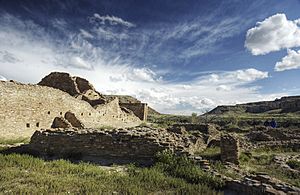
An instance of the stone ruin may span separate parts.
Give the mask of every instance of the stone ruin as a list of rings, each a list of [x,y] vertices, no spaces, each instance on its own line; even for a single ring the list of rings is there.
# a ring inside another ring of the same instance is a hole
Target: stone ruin
[[[236,164],[239,164],[239,142],[238,138],[234,135],[230,134],[225,134],[221,136],[220,144],[221,152],[221,158],[222,162],[228,162]]]
[[[54,88],[59,89],[70,94],[78,99],[88,102],[92,107],[96,107],[100,105],[106,104],[117,99],[120,96],[109,96],[103,95],[96,91],[94,87],[85,79],[78,77],[72,77],[67,73],[54,72],[43,78],[41,82],[38,83],[38,85],[51,87]],[[121,108],[129,110],[135,114],[140,120],[145,121],[147,120],[148,111],[148,107],[146,103],[138,102],[131,102],[125,103],[118,101],[118,103]]]
[[[250,132],[245,135],[247,140],[246,141],[254,146],[258,148],[261,147],[275,148],[279,147],[283,147],[289,148],[295,150],[299,150],[300,148],[300,129],[278,128],[268,128],[263,126],[259,126],[256,130]]]
[[[164,129],[158,129],[147,127],[135,127],[133,128],[122,128],[110,130],[108,129],[81,129],[81,130],[72,128],[39,130],[35,132],[31,139],[29,146],[31,151],[37,154],[47,157],[69,158],[74,157],[80,160],[96,161],[102,163],[128,163],[133,162],[143,164],[151,164],[156,153],[160,151],[167,150],[173,151],[177,154],[184,154],[191,155],[206,144],[201,137],[197,137],[186,132],[176,133],[168,131]]]
[[[124,127],[133,127],[142,123],[147,117],[147,104],[137,103],[133,105],[123,106],[120,105],[117,97],[112,98],[108,98],[96,91],[94,87],[85,79],[78,77],[72,77],[67,73],[54,72],[45,77],[38,85],[26,84],[19,83],[12,81],[0,81],[0,138],[7,138],[12,139],[22,137],[31,137],[35,130],[46,129],[53,127],[73,127],[98,128],[102,126],[109,126],[117,128]],[[73,119],[77,119],[76,123]]]

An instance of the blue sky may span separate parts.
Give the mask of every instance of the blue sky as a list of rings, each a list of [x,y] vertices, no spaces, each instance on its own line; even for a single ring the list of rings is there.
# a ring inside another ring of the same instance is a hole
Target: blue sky
[[[221,104],[232,104],[253,101],[270,100],[287,95],[300,95],[300,0],[279,1],[275,0],[206,0],[179,0],[175,1],[167,0],[131,0],[123,1],[109,0],[105,1],[93,0],[0,0],[0,80],[11,79],[27,83],[36,83],[44,76],[52,71],[61,71],[88,78],[101,93],[131,95],[145,102],[161,112],[181,114],[200,113]]]

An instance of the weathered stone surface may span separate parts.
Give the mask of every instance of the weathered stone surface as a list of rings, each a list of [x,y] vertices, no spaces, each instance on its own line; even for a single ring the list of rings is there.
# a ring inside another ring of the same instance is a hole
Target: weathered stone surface
[[[300,129],[291,129],[293,130],[286,128],[274,128],[258,127],[259,130],[255,131],[251,131],[250,133],[246,134],[247,141],[257,147],[268,147],[272,148],[281,147],[287,147],[291,149],[300,149]]]
[[[65,119],[66,118],[61,117],[55,117],[55,118],[51,126],[51,128],[69,128],[73,126]]]
[[[84,128],[84,126],[82,122],[75,116],[75,114],[69,111],[67,113],[66,111],[65,118],[72,126],[72,127],[81,128],[79,129]]]
[[[283,182],[284,181],[277,180],[268,176],[269,175],[260,174],[256,174],[258,175],[250,175],[245,177],[241,180],[227,180],[226,183],[226,188],[234,191],[240,193],[238,194],[251,195],[255,194],[259,195],[263,195],[267,194],[272,195],[296,194],[300,194],[300,189]]]
[[[148,105],[144,103],[120,103],[120,106],[123,107],[124,107],[130,110],[138,117],[139,117],[139,119],[143,121],[147,121],[148,111]]]
[[[201,124],[187,123],[185,124],[175,124],[168,128],[169,131],[176,131],[182,128],[188,132],[198,132],[203,134],[205,139],[206,143],[209,143],[211,140],[220,139],[220,133],[217,129],[215,125],[211,124]]]
[[[131,96],[127,95],[104,95],[104,96],[107,100],[116,98],[116,96],[119,100],[120,105],[121,104],[126,103],[141,103],[139,104],[143,103],[139,100]],[[148,114],[151,115],[159,115],[161,114],[152,108],[148,106]]]
[[[90,82],[86,80],[86,79],[78,77],[73,77],[73,80],[75,80],[77,86],[77,90],[78,89],[80,93],[83,93],[88,90],[95,91],[95,89],[91,83],[88,83]]]
[[[35,132],[31,139],[30,147],[41,154],[46,156],[49,154],[61,157],[74,153],[79,154],[84,157],[92,157],[115,158],[119,160],[131,158],[130,159],[134,162],[139,159],[146,159],[150,160],[154,158],[155,154],[160,151],[167,149],[171,150],[179,154],[192,154],[205,144],[202,139],[191,135],[181,135],[164,130],[145,127],[134,127],[136,128],[124,129],[103,130],[91,129],[76,130],[70,129],[64,129],[66,130],[58,129],[40,130]]]
[[[113,103],[117,107],[111,108],[112,104],[102,104],[97,109],[92,107],[89,103],[76,98],[63,91],[51,87],[36,85],[30,85],[13,82],[8,82],[0,81],[0,137],[12,139],[20,137],[30,137],[34,132],[34,131],[42,128],[45,129],[50,128],[55,117],[60,117],[64,116],[66,112],[71,111],[82,123],[87,128],[94,128],[103,126],[122,127],[130,127],[139,125],[142,121],[132,113],[123,111],[117,103]]]
[[[51,87],[62,90],[63,91],[68,93],[73,96],[81,94],[80,93],[80,92],[75,81],[68,73],[54,72],[53,72],[42,79],[38,84],[38,85]]]
[[[79,96],[76,98],[79,98],[87,102],[92,106],[94,107],[101,104],[105,104],[107,101],[101,94],[96,91],[91,90],[87,90],[84,92]]]
[[[239,164],[239,142],[236,136],[228,134],[225,134],[221,136],[220,146],[221,148],[221,160],[224,162],[230,162],[235,164]]]
[[[91,106],[95,107],[99,105],[105,104],[118,98],[118,96],[105,96],[96,91],[92,85],[85,79],[78,77],[72,77],[66,73],[54,72],[43,78],[39,85],[47,86],[62,90],[77,98],[88,102]],[[147,120],[148,110],[148,106],[144,103],[138,102],[120,103],[119,101],[119,106],[124,107],[131,110],[140,120],[145,121]]]

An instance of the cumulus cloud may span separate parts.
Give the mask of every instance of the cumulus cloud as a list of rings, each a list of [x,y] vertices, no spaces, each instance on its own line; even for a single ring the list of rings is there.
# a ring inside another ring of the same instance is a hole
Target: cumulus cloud
[[[90,18],[90,21],[94,22],[96,21],[100,21],[101,24],[104,24],[109,23],[111,25],[122,25],[129,28],[137,26],[134,24],[124,20],[121,18],[115,16],[111,16],[107,15],[106,16],[102,16],[97,13],[95,13],[93,17]]]
[[[263,79],[268,77],[268,72],[266,72],[260,71],[256,69],[251,68],[249,69],[243,70],[239,70],[227,73],[226,75],[225,73],[225,77],[231,78],[238,81],[247,82],[251,82],[256,80]]]
[[[249,68],[249,69],[238,70],[234,71],[229,71],[217,73],[214,73],[200,77],[201,82],[218,84],[217,90],[221,90],[227,88],[229,87],[223,84],[225,84],[232,83],[230,84],[238,83],[242,84],[250,82],[253,82],[257,80],[268,78],[268,72],[261,71],[253,68]]]
[[[296,51],[292,50],[289,49],[287,53],[288,53],[287,56],[283,57],[281,61],[276,63],[275,67],[275,71],[281,71],[293,69],[299,69],[300,67],[300,50]]]
[[[292,21],[293,20],[288,20],[285,14],[276,14],[260,22],[258,22],[255,27],[252,28],[247,31],[245,46],[253,55],[263,55],[269,53],[273,51],[278,51],[284,48],[291,48],[300,46],[300,28],[299,23],[300,19]]]

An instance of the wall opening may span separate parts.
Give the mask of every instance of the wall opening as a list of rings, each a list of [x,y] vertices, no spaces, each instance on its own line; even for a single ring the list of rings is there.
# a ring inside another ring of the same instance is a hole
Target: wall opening
[[[81,113],[81,116],[83,116],[83,113]]]
[[[30,128],[30,124],[28,122],[26,125],[27,128]]]
[[[91,116],[91,113],[89,113],[89,116]]]
[[[48,115],[50,115],[50,113],[52,112],[48,111]]]
[[[62,112],[60,112],[60,115],[62,115]]]
[[[36,127],[39,127],[39,122],[37,122],[36,125]]]

